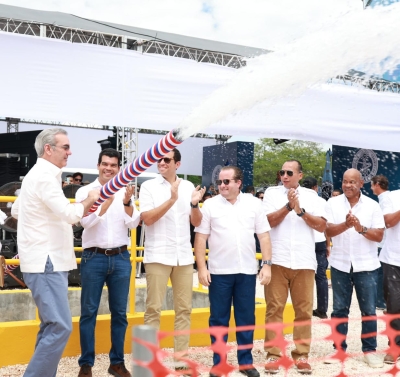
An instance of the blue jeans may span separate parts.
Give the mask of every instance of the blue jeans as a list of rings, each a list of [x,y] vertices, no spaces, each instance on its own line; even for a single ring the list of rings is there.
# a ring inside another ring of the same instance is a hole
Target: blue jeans
[[[249,326],[255,324],[255,297],[256,275],[237,274],[219,275],[211,274],[211,283],[209,287],[210,312],[209,327],[218,326],[229,327],[232,302],[234,307],[234,314],[236,326]],[[253,365],[252,353],[253,337],[254,330],[249,331],[242,331],[236,332],[237,345],[246,345],[250,348],[236,351],[239,365]],[[216,365],[220,363],[220,355],[214,352],[213,359],[213,364]],[[211,336],[211,343],[215,343],[215,337]],[[227,341],[228,335],[226,335],[223,341]]]
[[[83,251],[81,263],[81,281],[82,285],[81,300],[80,334],[81,356],[78,362],[80,366],[85,365],[93,366],[95,357],[95,331],[96,319],[104,284],[108,286],[108,295],[109,307],[111,314],[111,349],[109,355],[111,365],[119,364],[124,361],[124,344],[126,331],[128,323],[126,313],[131,271],[130,255],[127,250],[119,254],[109,256],[86,250]]]
[[[333,294],[333,307],[332,318],[348,318],[354,286],[356,293],[362,317],[372,316],[376,316],[376,302],[377,298],[376,291],[378,269],[372,271],[358,272],[354,273],[352,268],[350,273],[343,272],[331,267],[331,275]],[[376,335],[364,338],[361,338],[362,344],[362,352],[368,352],[375,351],[377,346]],[[377,333],[377,320],[366,321],[362,320],[362,329],[361,334]],[[348,328],[348,323],[347,322],[337,326],[338,332],[347,336]],[[340,344],[343,350],[347,350],[347,344],[345,340]]]
[[[328,266],[328,262],[326,254],[326,241],[315,243],[315,248],[317,263],[317,269],[315,277],[316,286],[317,294],[317,309],[321,312],[326,313],[328,309],[328,282],[326,272]]]
[[[72,330],[72,321],[68,301],[68,271],[54,272],[52,262],[48,256],[44,273],[23,273],[24,280],[31,291],[34,300],[39,312],[39,317],[41,322],[36,342],[34,353],[24,374],[24,377],[56,377],[57,367]]]

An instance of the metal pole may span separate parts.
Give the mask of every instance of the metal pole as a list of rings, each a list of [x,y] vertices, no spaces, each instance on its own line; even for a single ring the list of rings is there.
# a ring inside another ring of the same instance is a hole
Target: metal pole
[[[146,362],[150,362],[153,358],[153,353],[144,345],[140,344],[135,340],[138,339],[156,345],[157,343],[157,331],[154,327],[147,325],[141,325],[133,327],[132,335],[132,377],[154,377],[153,372],[148,368],[137,365],[136,361]]]

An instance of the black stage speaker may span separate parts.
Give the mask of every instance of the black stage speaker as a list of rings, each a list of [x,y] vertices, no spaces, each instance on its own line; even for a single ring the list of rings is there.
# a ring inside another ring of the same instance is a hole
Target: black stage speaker
[[[7,259],[12,259],[17,253],[17,248],[14,240],[10,240],[6,239],[7,240],[1,240],[1,249],[0,254],[4,256],[6,260]],[[5,274],[4,281],[4,287],[1,289],[18,288],[22,288],[21,285],[8,274]],[[13,270],[11,271],[16,277],[23,281],[23,276],[20,270],[20,266],[18,266]]]
[[[19,181],[19,176],[25,176],[33,165],[36,163],[37,158],[37,154],[34,148],[35,140],[37,136],[42,130],[36,130],[34,131],[30,131],[11,133],[0,133],[0,154],[19,154],[18,163],[19,161],[19,166],[18,173],[15,178],[4,181],[0,181],[0,186],[6,183],[14,181]],[[2,170],[0,167],[0,173]]]
[[[0,187],[7,183],[17,181],[18,183],[20,176],[20,155],[18,154],[4,153],[0,153]]]
[[[80,266],[80,264],[78,264],[77,269],[76,269],[69,271],[68,276],[68,285],[71,286],[81,286]],[[82,245],[82,240],[80,239],[74,239],[74,247],[81,247]],[[75,252],[76,259],[77,258],[81,258],[82,254],[82,252]]]

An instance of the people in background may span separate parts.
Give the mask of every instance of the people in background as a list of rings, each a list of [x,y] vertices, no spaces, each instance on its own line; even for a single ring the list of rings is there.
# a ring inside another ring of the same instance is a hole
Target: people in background
[[[77,172],[72,175],[73,181],[72,183],[78,185],[82,185],[83,179],[83,174],[79,172]]]

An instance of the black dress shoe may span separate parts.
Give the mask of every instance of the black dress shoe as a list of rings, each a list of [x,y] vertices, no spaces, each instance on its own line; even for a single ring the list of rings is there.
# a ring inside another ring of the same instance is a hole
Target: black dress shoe
[[[239,372],[249,377],[260,377],[260,375],[256,368],[250,368],[248,369],[239,370]]]
[[[321,319],[326,319],[328,318],[326,312],[325,313],[320,311],[317,309],[313,310],[313,316],[315,316]]]

